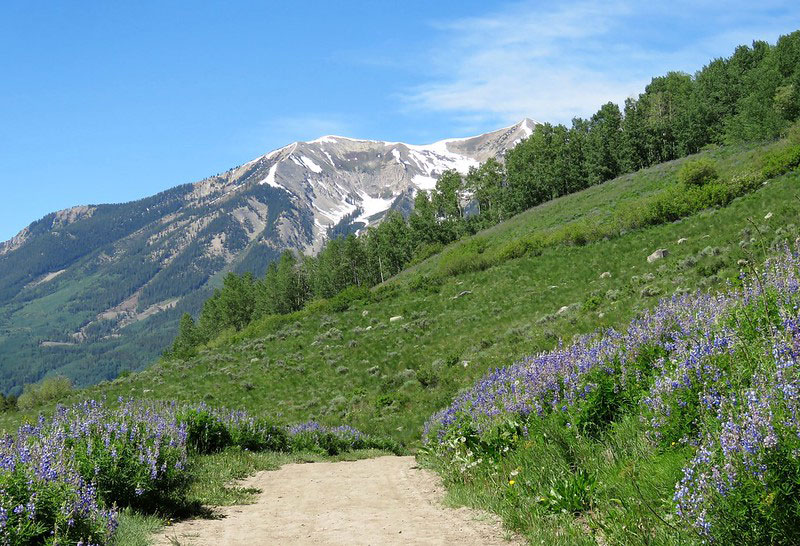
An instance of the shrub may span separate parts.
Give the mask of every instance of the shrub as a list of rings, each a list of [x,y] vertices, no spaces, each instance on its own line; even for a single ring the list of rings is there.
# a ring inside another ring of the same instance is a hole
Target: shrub
[[[417,370],[416,377],[420,384],[427,388],[435,387],[439,382],[439,370],[435,368],[432,364],[427,364],[422,366]]]
[[[398,453],[402,451],[401,446],[389,439],[379,438],[366,435],[354,428],[347,426],[329,427],[312,421],[289,427],[289,443],[292,451],[309,451],[336,455],[343,452],[361,449],[379,449]]]
[[[707,158],[699,158],[699,159],[688,161],[682,166],[678,173],[678,179],[686,186],[702,186],[717,179],[718,175],[714,162]]]
[[[499,251],[498,256],[500,261],[506,261],[527,256],[536,256],[541,255],[544,246],[544,242],[541,236],[537,232],[525,237],[508,242]]]
[[[116,528],[117,506],[126,505],[155,510],[182,498],[187,484],[185,429],[176,422],[171,406],[128,402],[113,410],[99,402],[90,400],[69,408],[59,407],[50,422],[41,417],[36,425],[22,425],[13,438],[9,436],[0,441],[0,541],[4,544],[42,544],[109,543]]]
[[[73,388],[71,380],[64,376],[56,376],[46,378],[38,383],[25,386],[24,391],[18,398],[17,402],[19,409],[30,409],[38,407],[48,403],[56,402],[62,399],[72,392]]]
[[[334,312],[343,312],[350,308],[352,304],[358,301],[369,301],[371,297],[371,293],[369,289],[365,287],[349,286],[328,300],[327,307]]]
[[[776,177],[786,173],[800,166],[800,144],[793,144],[781,147],[766,154],[763,159],[762,174],[767,179]]]
[[[220,451],[234,444],[230,429],[216,416],[208,409],[202,407],[198,409],[190,409],[179,414],[178,420],[186,425],[187,445],[199,454],[207,454]]]
[[[430,257],[441,252],[444,247],[443,243],[429,243],[418,246],[415,250],[412,258],[408,264],[407,267],[420,263]]]
[[[234,427],[231,434],[233,443],[243,449],[251,451],[288,451],[288,436],[285,428],[265,419],[258,419],[256,420],[246,420]]]
[[[409,283],[409,289],[413,291],[432,293],[438,293],[441,288],[443,281],[439,276],[431,276],[423,274],[418,274],[413,277]]]
[[[496,259],[485,252],[488,243],[485,239],[477,238],[472,238],[467,241],[457,245],[449,251],[442,254],[438,265],[439,273],[443,276],[456,276],[464,273],[482,271],[496,264]]]

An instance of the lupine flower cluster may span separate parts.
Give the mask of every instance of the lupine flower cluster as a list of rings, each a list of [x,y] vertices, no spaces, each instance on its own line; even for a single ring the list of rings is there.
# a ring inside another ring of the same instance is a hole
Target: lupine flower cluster
[[[363,433],[353,427],[345,425],[339,426],[325,426],[313,420],[303,423],[288,427],[288,438],[292,451],[322,451],[332,455],[348,451],[371,448],[399,452],[399,446],[390,440],[371,436]]]
[[[592,372],[598,370],[613,374],[620,385],[637,380],[643,371],[635,364],[644,351],[653,347],[669,348],[683,339],[691,339],[712,327],[737,300],[733,297],[697,294],[677,296],[662,301],[656,309],[631,322],[627,330],[623,332],[610,329],[581,337],[568,346],[561,345],[552,351],[528,357],[510,366],[492,371],[472,388],[457,397],[452,405],[431,417],[426,424],[424,436],[427,442],[443,439],[452,425],[467,422],[481,434],[506,419],[509,414],[525,416],[532,414],[542,417],[554,411],[565,412],[584,401],[597,384],[587,380]],[[662,362],[652,362],[657,368]]]
[[[707,540],[724,537],[726,527],[738,541],[732,513],[746,513],[752,528],[790,530],[793,516],[780,516],[787,505],[787,514],[796,508],[800,485],[800,375],[797,370],[800,351],[800,257],[788,248],[777,257],[767,261],[759,274],[742,277],[740,287],[729,286],[725,293],[674,296],[630,323],[625,331],[608,330],[588,335],[546,353],[531,356],[505,368],[494,370],[426,423],[424,438],[429,450],[455,463],[463,457],[464,445],[471,450],[470,437],[486,438],[509,422],[520,422],[523,435],[532,420],[559,413],[567,426],[574,426],[603,383],[611,383],[611,393],[621,393],[631,385],[643,386],[632,411],[642,415],[653,441],[666,446],[690,446],[696,451],[676,489],[675,504],[678,516]],[[753,523],[755,512],[765,519],[763,525]],[[724,514],[726,507],[737,507]]]
[[[22,425],[14,436],[7,435],[0,442],[0,542],[8,544],[45,542],[50,539],[55,545],[83,540],[85,544],[107,543],[117,527],[117,505],[136,504],[137,498],[149,501],[169,491],[186,462],[185,431],[169,414],[150,404],[146,405],[127,402],[113,409],[98,401],[88,401],[69,408],[59,407],[50,421],[40,417],[36,425]]]
[[[190,478],[186,471],[188,454],[213,452],[231,446],[252,450],[287,451],[291,449],[322,450],[332,454],[368,447],[391,448],[351,427],[328,427],[312,422],[290,427],[281,426],[241,411],[210,407],[204,404],[188,405],[119,399],[113,407],[102,401],[89,400],[70,407],[59,406],[50,420],[40,416],[36,424],[22,425],[16,434],[0,438],[0,545],[44,543],[53,544],[104,544],[111,540],[117,527],[118,507],[168,508],[171,504],[182,500]]]

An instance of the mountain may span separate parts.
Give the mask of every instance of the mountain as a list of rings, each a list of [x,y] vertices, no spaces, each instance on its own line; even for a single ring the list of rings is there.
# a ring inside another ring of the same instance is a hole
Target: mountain
[[[448,168],[465,172],[490,157],[502,158],[506,151],[531,134],[536,122],[526,119],[512,126],[475,137],[450,139],[423,146],[328,136],[308,142],[295,142],[228,171],[193,184],[186,184],[141,200],[122,204],[80,206],[49,214],[0,245],[0,391],[13,392],[51,372],[64,373],[83,385],[116,376],[122,370],[140,368],[160,353],[173,337],[178,317],[185,311],[196,311],[226,270],[251,271],[259,275],[286,247],[313,254],[331,233],[348,233],[379,222],[389,209],[409,211],[416,191],[434,188],[437,177]]]

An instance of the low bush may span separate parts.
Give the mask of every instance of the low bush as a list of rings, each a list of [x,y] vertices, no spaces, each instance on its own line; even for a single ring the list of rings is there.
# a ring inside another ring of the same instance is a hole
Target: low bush
[[[227,447],[233,445],[233,439],[228,425],[223,422],[207,408],[203,407],[197,409],[188,409],[178,414],[178,420],[186,426],[186,441],[189,447],[199,454],[207,454],[221,451]]]
[[[101,501],[107,506],[130,506],[151,510],[178,504],[189,482],[185,471],[187,456],[184,440],[185,431],[166,408],[155,405],[128,402],[118,409],[111,410],[98,403],[88,402],[63,411],[54,421],[54,425],[61,428],[66,437],[64,448],[72,453],[75,467],[85,481],[93,484]]]
[[[717,179],[718,175],[714,162],[707,158],[701,158],[689,161],[682,166],[678,172],[678,178],[680,182],[686,186],[702,186]]]
[[[773,178],[779,176],[800,167],[800,143],[795,144],[787,144],[766,154],[763,159],[762,174],[765,178]]]
[[[409,289],[416,292],[433,293],[438,293],[444,281],[440,277],[433,275],[417,274],[409,281]]]
[[[390,439],[379,438],[367,435],[349,426],[328,427],[313,421],[304,423],[293,426],[288,429],[289,446],[292,451],[308,451],[334,455],[349,451],[361,449],[378,449],[392,452],[398,454],[402,452],[402,448],[397,443]]]
[[[536,233],[508,242],[499,250],[498,255],[500,261],[506,261],[527,256],[537,256],[541,254],[545,244],[542,238],[539,234]]]
[[[56,402],[62,399],[71,393],[73,389],[72,381],[68,378],[63,376],[56,376],[46,378],[38,383],[25,386],[24,390],[17,400],[17,404],[20,409],[32,409],[50,403]]]
[[[417,247],[414,252],[412,258],[406,267],[409,267],[419,263],[436,254],[442,251],[445,246],[441,243],[427,243],[429,244],[424,244]]]
[[[288,437],[286,428],[268,420],[264,419],[245,419],[233,428],[231,435],[233,444],[249,451],[288,451]]]
[[[488,253],[485,252],[487,248],[488,243],[485,239],[473,237],[465,242],[458,244],[449,251],[442,255],[438,265],[438,269],[441,276],[455,276],[470,272],[475,272],[485,270],[497,263],[496,258]]]
[[[346,288],[328,300],[327,307],[334,312],[345,312],[353,303],[360,301],[369,301],[371,297],[371,291],[366,287],[361,287],[353,285]]]
[[[288,451],[288,444],[286,428],[266,419],[253,417],[244,412],[225,409],[213,409],[203,404],[184,409],[178,413],[178,421],[186,426],[186,443],[196,454],[207,454],[221,451],[232,445],[251,451]]]

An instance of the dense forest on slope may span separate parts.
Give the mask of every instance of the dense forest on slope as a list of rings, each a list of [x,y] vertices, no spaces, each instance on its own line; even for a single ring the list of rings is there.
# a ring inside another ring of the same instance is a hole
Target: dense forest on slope
[[[241,261],[248,269],[263,273],[263,264],[278,258],[279,252],[266,245],[252,244],[246,232],[225,213],[247,204],[249,199],[258,199],[270,204],[266,219],[272,229],[280,213],[293,207],[285,193],[268,186],[257,186],[246,196],[236,196],[221,203],[186,205],[193,186],[185,185],[152,197],[127,204],[80,207],[80,216],[56,212],[36,222],[26,231],[27,243],[0,256],[0,383],[6,393],[19,393],[25,383],[33,383],[48,373],[69,375],[77,384],[86,385],[114,377],[123,370],[139,370],[158,356],[176,335],[178,320],[183,312],[198,312],[212,291],[207,285],[220,270],[228,266],[225,256],[208,252],[208,246],[220,230],[226,233],[226,248],[241,252]],[[162,225],[165,218],[181,224],[193,221],[201,222],[191,241],[171,237],[170,225]]]

